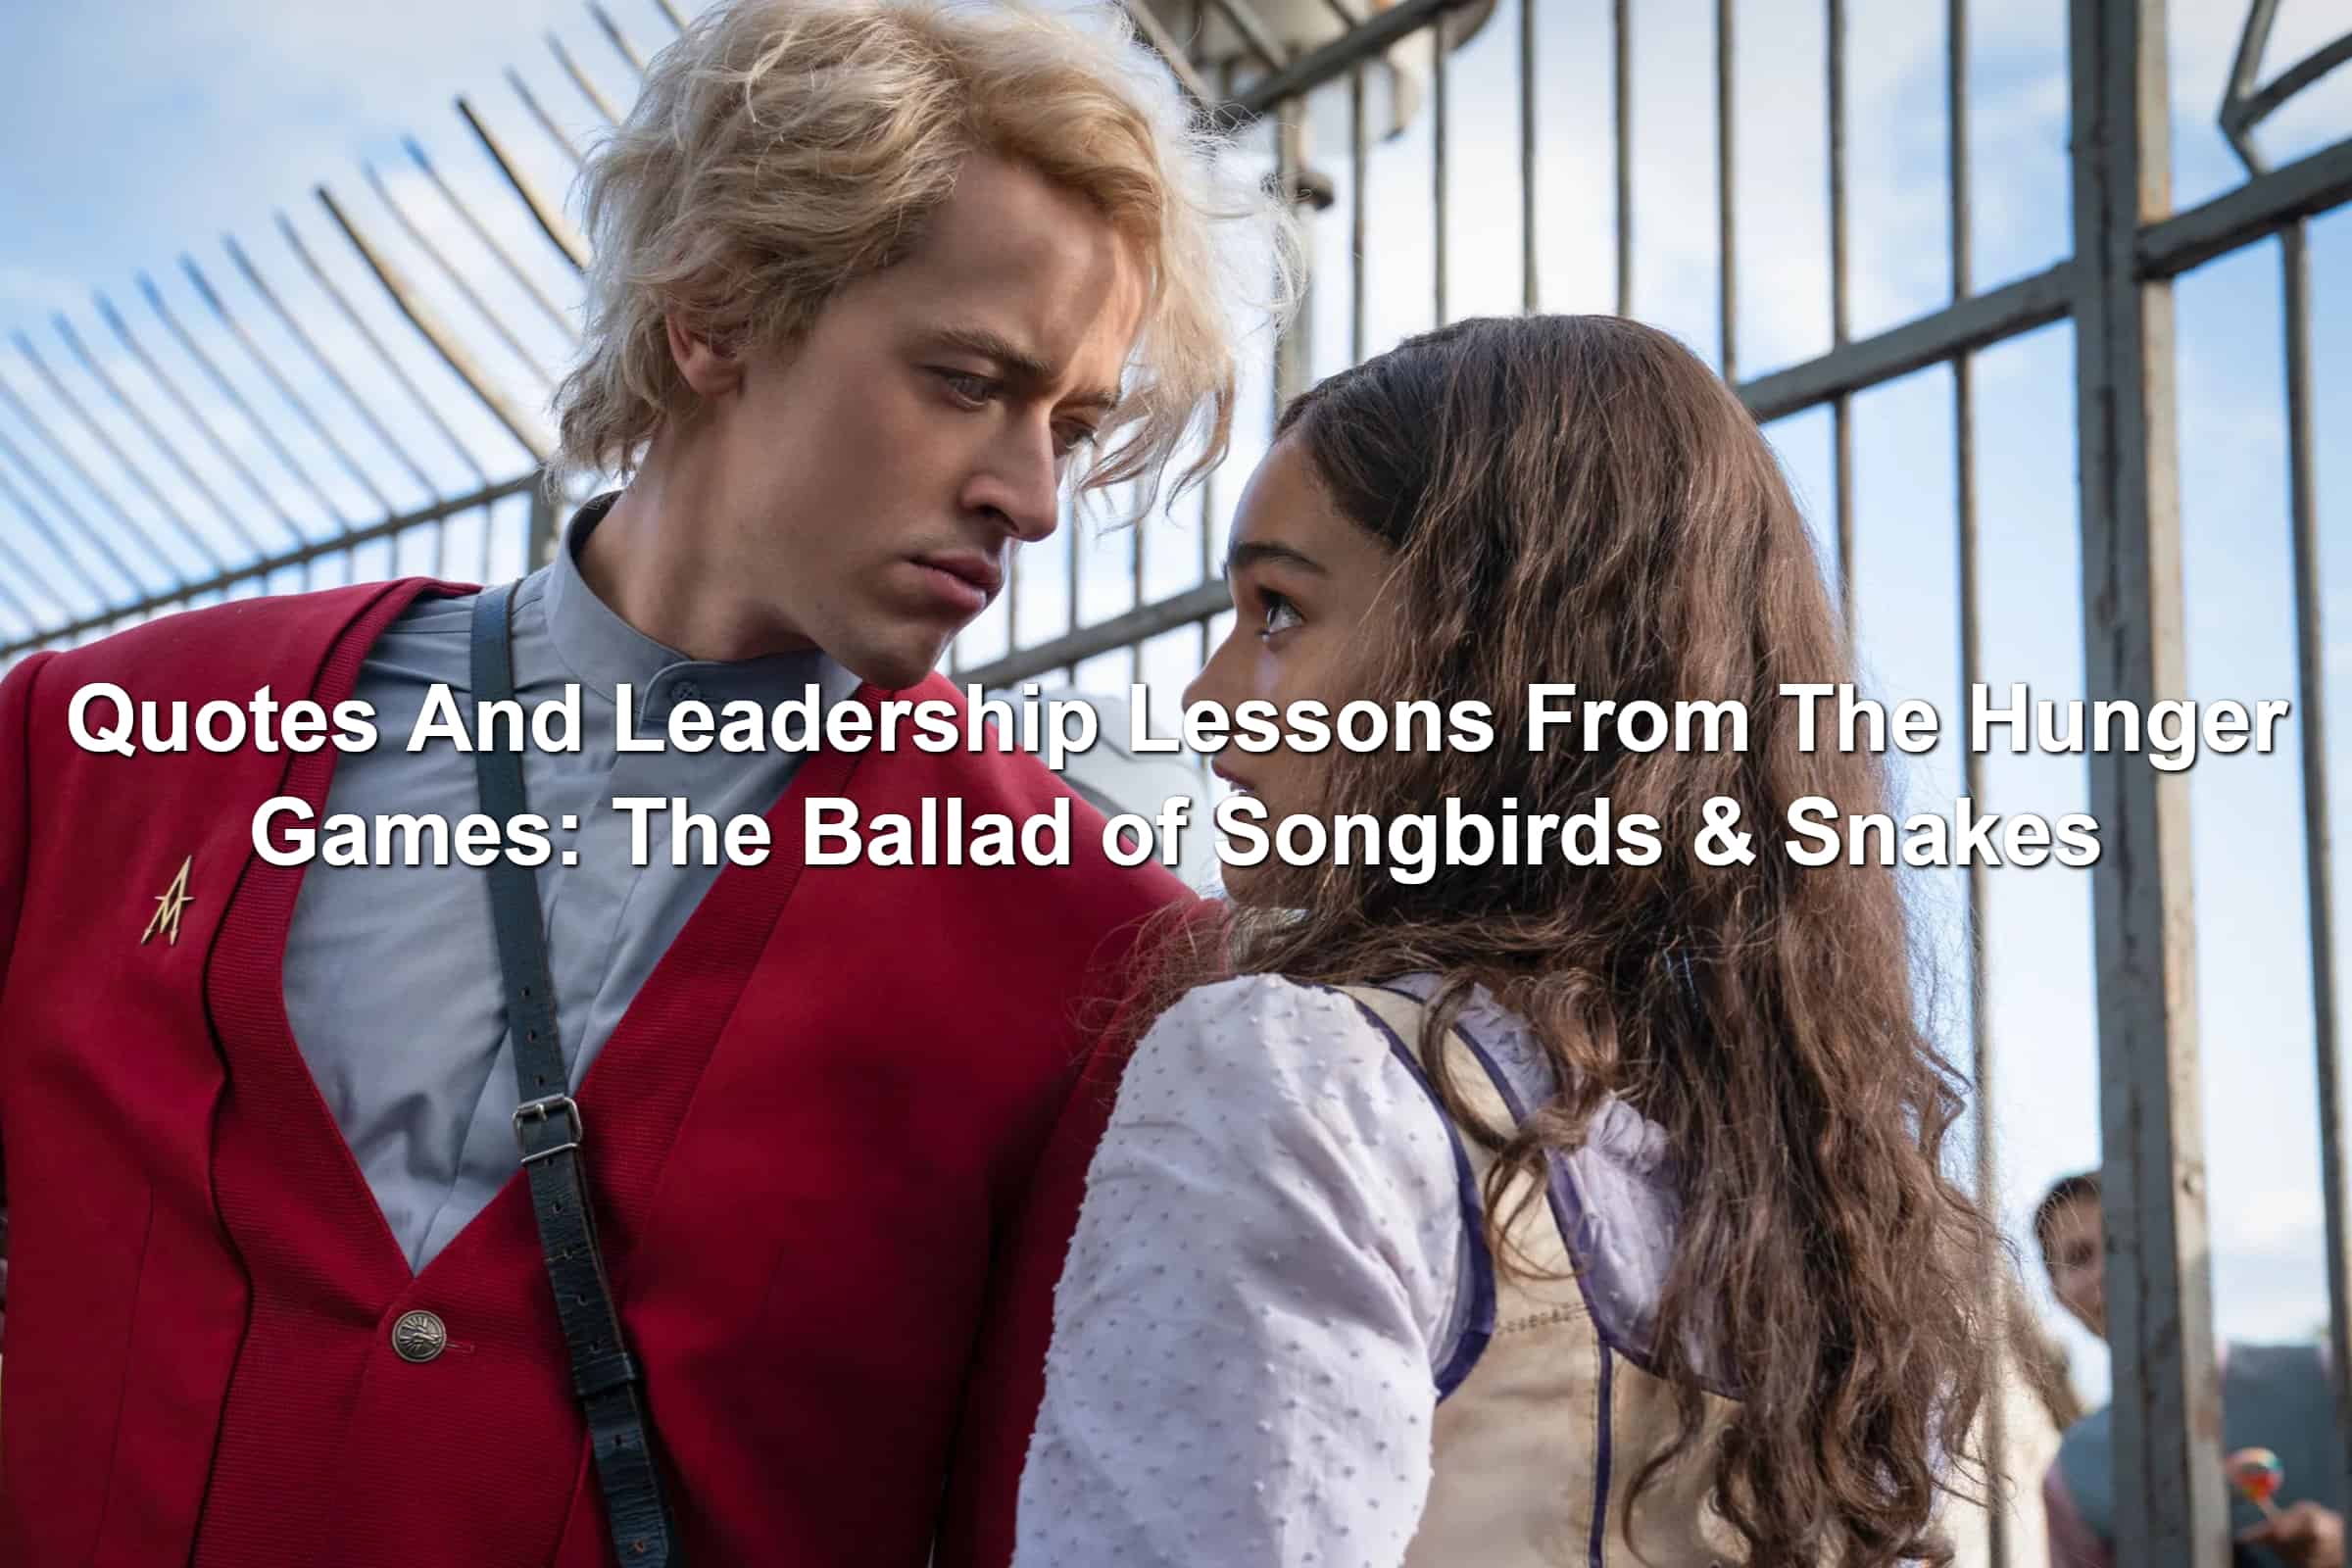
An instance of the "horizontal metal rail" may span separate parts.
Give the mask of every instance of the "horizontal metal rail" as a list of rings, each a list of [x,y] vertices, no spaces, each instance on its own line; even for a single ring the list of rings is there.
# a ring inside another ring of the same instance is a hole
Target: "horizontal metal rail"
[[[430,504],[344,533],[340,533],[176,587],[167,594],[154,596],[129,606],[112,608],[29,637],[0,645],[0,662],[11,661],[35,648],[55,642],[69,642],[80,636],[149,612],[166,605],[182,603],[331,556],[345,554],[361,546],[535,490],[541,478],[535,471]]]
[[[2079,288],[2078,263],[2071,259],[1984,293],[1966,295],[1944,308],[1873,336],[1839,344],[1816,358],[1739,383],[1738,392],[1759,420],[1771,421],[1980,351],[2070,317]],[[2139,268],[2148,278],[2174,276],[2352,198],[2352,139],[2267,173],[2210,202],[2143,228],[2136,243]],[[1142,0],[1128,6],[1147,43],[1164,58],[1183,90],[1215,119],[1238,127],[1344,77],[1473,0],[1404,0],[1348,26],[1341,36],[1236,86],[1211,89]],[[978,679],[1022,679],[1139,643],[1168,630],[1207,620],[1228,607],[1223,585],[1210,580],[1028,648],[1019,648],[970,672]],[[244,564],[225,564],[204,580],[149,590],[130,602],[39,633],[37,641],[71,638],[98,626],[379,538],[426,520],[527,489],[536,476],[527,474]],[[506,145],[471,103],[460,103],[461,113],[500,176],[571,268],[585,266],[586,246],[553,202],[522,175]],[[507,428],[538,451],[549,439],[536,420],[521,416],[486,375],[463,374]],[[546,129],[564,139],[517,77],[515,90]],[[528,286],[528,274],[507,255],[504,263]],[[447,359],[446,333],[427,336]],[[0,658],[20,652],[23,642],[0,649]]]
[[[1210,618],[1231,607],[1228,587],[1222,580],[1211,580],[1110,618],[1083,626],[1044,644],[1017,650],[998,660],[960,671],[960,679],[992,687],[1005,686],[1095,658]]]
[[[1246,125],[1289,100],[1302,98],[1317,87],[1336,80],[1443,17],[1447,12],[1471,4],[1475,0],[1403,0],[1348,32],[1254,81],[1224,103],[1220,117],[1227,124]]]
[[[1767,422],[1883,383],[2064,318],[2071,311],[2074,294],[2074,264],[2069,261],[1876,335],[1848,343],[1819,357],[1739,385],[1738,392],[1759,420]]]
[[[2257,176],[2226,194],[2142,229],[2135,246],[2142,278],[2174,277],[2296,222],[2352,200],[2352,138],[2347,138],[2285,166]]]
[[[1960,357],[2070,317],[2076,297],[2079,266],[2073,259],[1785,369],[1740,384],[1739,394],[1761,423],[1772,421]],[[2249,244],[2316,213],[2352,201],[2352,138],[2255,179],[2222,197],[2142,229],[2136,249],[2143,277],[2172,276]],[[1209,581],[969,669],[964,677],[996,687],[1015,683],[1213,616],[1231,607],[1224,584]]]

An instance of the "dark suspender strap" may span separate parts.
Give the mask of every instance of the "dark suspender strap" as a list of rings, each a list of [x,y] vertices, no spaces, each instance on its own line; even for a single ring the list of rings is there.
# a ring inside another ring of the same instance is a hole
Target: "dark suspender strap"
[[[619,1561],[631,1568],[676,1568],[681,1561],[652,1448],[637,1368],[628,1354],[599,1246],[582,1160],[583,1127],[563,1061],[534,871],[502,856],[488,866],[491,904],[514,1051],[519,1103],[514,1119],[548,1271],[571,1363],[574,1388],[586,1417],[599,1481]],[[510,618],[513,584],[481,591],[472,617],[471,666],[473,706],[514,698]],[[482,810],[503,823],[527,810],[521,760],[516,751],[476,747],[474,755]]]

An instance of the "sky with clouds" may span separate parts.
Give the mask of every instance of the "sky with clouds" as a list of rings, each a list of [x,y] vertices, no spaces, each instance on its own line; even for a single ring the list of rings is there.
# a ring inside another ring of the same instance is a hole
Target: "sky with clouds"
[[[572,165],[504,78],[508,67],[575,144],[601,122],[549,44],[550,31],[608,104],[629,101],[630,66],[577,0],[407,0],[400,6],[34,0],[0,10],[0,333],[24,335],[0,350],[0,637],[229,564],[523,471],[529,458],[388,303],[315,192],[320,182],[520,405],[538,410],[571,347],[577,279],[509,191],[452,103],[466,94],[533,180],[560,197]],[[2208,759],[2189,773],[2217,1305],[2229,1335],[2300,1337],[2325,1318],[2298,727],[2274,755]],[[2278,247],[2267,241],[2189,273],[2176,287],[2190,696],[2296,697],[2286,510]],[[1451,314],[1515,312],[1520,302],[1518,5],[1538,5],[1539,285],[1544,309],[1610,310],[1615,286],[1608,6],[1604,0],[1505,0],[1451,72],[1446,230]],[[2064,322],[1998,346],[1977,361],[1978,479],[1986,680],[2059,698],[2082,692],[2071,332]],[[1736,10],[1737,361],[1743,377],[1801,362],[1831,343],[1824,20],[1817,0],[1739,0]],[[2052,1177],[2097,1158],[2088,879],[2054,868],[1994,872],[1985,923],[2003,1211],[2014,1229]],[[1851,332],[1868,336],[1949,299],[1943,6],[1850,0],[1847,41]],[[1951,373],[1937,367],[1854,399],[1857,618],[1871,690],[1951,706],[1959,684]],[[1713,0],[1638,0],[1634,49],[1635,311],[1718,360]],[[2070,251],[2065,9],[2047,0],[1974,0],[1969,31],[1974,273],[1980,290],[2042,270]],[[2351,685],[2352,212],[2314,224],[2316,416],[2328,675]],[[1374,150],[1366,172],[1365,346],[1374,352],[1434,321],[1432,136],[1428,113]],[[1176,521],[1100,537],[1066,529],[1027,562],[1018,611],[1024,644],[1065,626],[1074,548],[1080,614],[1093,619],[1197,581],[1204,548],[1197,504]],[[2174,202],[2187,208],[2243,177],[2214,122],[2243,12],[2240,0],[2173,0]],[[1315,107],[1311,135],[1342,199],[1316,225],[1323,270],[1310,314],[1315,372],[1348,363],[1350,310],[1344,98],[1336,88]],[[354,569],[511,573],[519,564],[520,501],[366,555]],[[1957,872],[1913,878],[1941,1035],[1965,1056],[1969,1001]],[[2056,815],[2086,805],[2079,757],[1990,756],[1986,808]],[[2352,131],[2352,72],[2339,72],[2265,128],[2264,151],[2279,163]],[[1826,529],[1835,498],[1829,415],[1816,410],[1768,430],[1812,516]],[[1241,438],[1207,504],[1211,550],[1270,420],[1271,387],[1252,382]],[[2266,76],[2342,26],[2341,0],[2282,0]],[[1913,808],[1948,810],[1962,787],[1950,742],[1900,770]],[[1156,706],[1172,704],[1201,646],[1189,630],[1158,639],[1140,658]],[[610,16],[640,52],[671,36],[656,0],[611,0]],[[1002,604],[965,638],[972,661],[1004,650],[1011,607]],[[2352,795],[2352,724],[2332,730],[2336,813]],[[1080,672],[1089,687],[1122,689],[1131,662],[1119,654]],[[2104,1354],[2069,1331],[2079,1378],[2101,1391]],[[406,225],[459,262],[478,310]],[[158,437],[128,422],[110,386],[138,404]]]

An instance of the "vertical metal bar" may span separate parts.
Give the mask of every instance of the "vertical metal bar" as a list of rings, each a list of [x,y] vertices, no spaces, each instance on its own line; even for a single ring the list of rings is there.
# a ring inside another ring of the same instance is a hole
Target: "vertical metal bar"
[[[524,574],[552,563],[559,545],[560,520],[555,497],[544,479],[531,489],[524,557]],[[489,525],[494,519],[494,514],[485,515],[485,542],[489,537]],[[485,543],[485,573],[487,572],[488,551]]]
[[[1209,581],[1218,570],[1214,551],[1216,480],[1219,468],[1212,468],[1203,474],[1200,485],[1201,514],[1200,555],[1202,583]],[[1219,68],[1219,89],[1222,100],[1232,98],[1237,64],[1229,57]],[[1200,621],[1200,663],[1204,669],[1213,652],[1208,620]],[[1354,266],[1360,307],[1364,261],[1359,222]],[[1357,183],[1360,190],[1364,171],[1362,130],[1359,117],[1357,128]],[[1195,0],[1196,36],[1205,19],[1205,0]],[[1360,325],[1357,358],[1361,358]]]
[[[1827,0],[1827,74],[1833,345],[1842,347],[1849,339],[1845,160],[1845,12],[1843,0]],[[1853,585],[1854,536],[1850,395],[1841,391],[1832,400],[1835,484],[1835,534],[1841,609],[1849,643],[1855,633],[1857,603]]]
[[[1305,389],[1310,351],[1314,278],[1313,216],[1303,198],[1307,149],[1306,103],[1302,100],[1289,100],[1278,106],[1274,127],[1278,188],[1295,213],[1302,214],[1298,236],[1301,249],[1300,290],[1296,312],[1285,324],[1275,344],[1275,371],[1272,390],[1275,414]]]
[[[70,616],[73,612],[72,609],[8,541],[0,535],[0,564],[10,568],[0,574],[0,600],[11,608],[23,623],[23,635],[27,638],[39,636],[42,620],[9,585],[11,581],[43,594]]]
[[[2233,59],[2224,102],[2224,123],[2227,130],[2229,110],[2232,99],[2240,99],[2254,94],[2261,63],[2276,17],[2278,0],[2253,0],[2241,32],[2238,49]]]
[[[583,154],[567,133],[557,123],[532,92],[517,71],[511,67],[505,73],[507,81],[534,119],[575,167],[584,163]]]
[[[13,579],[29,586],[72,613],[65,597],[48,578],[17,552],[5,535],[0,535],[0,550],[5,550],[13,570]],[[60,557],[80,575],[78,565],[62,551],[56,532],[7,477],[4,471],[0,471],[0,496],[5,496]],[[22,603],[13,599],[31,625],[37,627],[39,621]],[[102,609],[106,603],[106,597],[99,593],[96,604]]]
[[[247,329],[234,316],[191,257],[183,254],[180,259],[184,272],[213,311],[285,401],[292,407],[355,480],[386,514],[396,510],[394,504],[291,384]]]
[[[1432,163],[1434,217],[1434,326],[1445,326],[1448,319],[1448,187],[1449,54],[1442,15],[1429,28],[1433,44],[1432,92]]]
[[[418,410],[482,484],[490,483],[488,473],[440,412],[437,403],[427,397],[308,248],[285,214],[276,217],[280,232],[312,277],[374,353]],[[340,216],[321,186],[316,194],[339,220]],[[352,234],[348,224],[344,225],[347,235]]]
[[[143,345],[103,291],[94,293],[95,307],[110,328],[183,416],[255,497],[277,517],[298,547],[309,543],[299,525],[276,497],[259,478]]]
[[[1969,130],[1969,68],[1967,0],[1947,0],[1947,174],[1950,204],[1947,216],[1951,262],[1951,294],[1956,303],[1973,295],[1973,210]],[[1954,366],[1963,370],[1974,363],[1965,355]]]
[[[285,306],[233,237],[223,236],[224,247],[249,283],[377,437],[428,495],[439,495],[438,486],[395,437],[292,313]],[[369,483],[370,493],[379,495]]]
[[[546,462],[554,450],[553,438],[524,408],[514,401],[480,368],[456,333],[450,331],[385,253],[369,239],[322,184],[315,194],[397,308],[450,368],[535,461]],[[470,464],[471,456],[445,425],[443,430]],[[440,423],[437,414],[427,408],[427,414]],[[487,482],[477,464],[476,472]]]
[[[1009,654],[1020,648],[1020,631],[1019,612],[1025,555],[1023,544],[1016,539],[1008,546],[1005,586],[1004,596],[1006,608],[1006,650]]]
[[[2298,220],[2280,233],[2284,287],[2286,400],[2304,807],[2306,881],[2309,917],[2329,1315],[2328,1335],[2339,1433],[2352,1434],[2352,1265],[2347,1259],[2343,1098],[2335,962],[2328,747],[2327,743],[2321,546],[2316,500],[2311,355],[2311,277],[2307,223]]]
[[[1721,374],[1727,382],[1737,385],[1737,280],[1735,209],[1734,59],[1734,0],[1716,0],[1716,100],[1718,171],[1719,312]]]
[[[1200,581],[1205,584],[1216,575],[1213,536],[1215,531],[1215,470],[1203,475],[1200,490],[1201,501],[1201,516],[1200,532]],[[1205,668],[1214,651],[1210,619],[1204,618],[1198,623],[1200,665]]]
[[[232,534],[258,557],[270,552],[201,475],[187,458],[100,363],[62,313],[52,313],[53,329],[85,370],[156,450],[162,452],[187,487],[205,500],[227,525]]]
[[[41,618],[33,613],[14,592],[0,584],[0,601],[8,605],[21,622],[24,636],[36,637],[40,634]],[[12,549],[0,543],[0,556],[5,558],[0,564],[10,564],[21,574],[29,575],[21,557]]]
[[[4,432],[0,432],[0,452],[10,457],[72,526],[76,536],[91,542],[136,595],[144,596],[151,591],[123,561],[108,539],[85,521],[45,475]],[[0,378],[0,395],[35,432],[65,459],[66,466],[104,501],[133,537],[142,536],[111,495],[99,489],[51,433],[34,418],[4,378]],[[87,585],[101,607],[112,599],[56,535],[43,530],[43,535],[64,564]],[[186,577],[165,562],[174,583],[185,583]],[[150,557],[161,560],[150,548]]]
[[[547,36],[547,40],[563,69],[596,113],[610,124],[617,124],[622,117],[594,84],[565,48],[560,37],[551,31]]]
[[[1520,0],[1520,25],[1518,43],[1522,249],[1522,311],[1533,315],[1540,309],[1540,278],[1538,263],[1538,104],[1536,96],[1538,28],[1536,0]]]
[[[1142,525],[1129,526],[1131,609],[1140,609],[1145,603],[1145,562]],[[1130,644],[1129,675],[1131,684],[1141,683],[1143,679],[1144,643],[1140,638]]]
[[[1984,676],[1982,583],[1977,490],[1973,356],[1963,353],[1952,362],[1959,603],[1961,708]],[[1989,866],[1972,856],[1968,870],[1971,1062],[1975,1100],[1975,1182],[1978,1204],[1987,1214],[1999,1213],[1996,1125],[1993,1109],[1994,1060],[1989,1015],[1990,983],[1985,929],[1990,884]],[[1991,1396],[1984,1407],[1983,1432],[1990,1486],[1986,1519],[1988,1568],[2008,1568],[2011,1494],[2005,1389],[2013,1365],[2011,1308],[2003,1260],[1987,1258],[1984,1283]],[[1974,290],[1968,120],[1967,0],[1947,0],[1947,151],[1948,220],[1953,299],[1966,300]],[[1963,792],[1982,808],[1986,793],[1984,754],[1976,747],[1962,747]]]
[[[109,603],[110,597],[83,565],[66,547],[63,539],[18,491],[8,478],[6,469],[0,467],[0,493],[10,496],[57,560],[88,589],[95,605],[101,609]],[[52,598],[62,602],[64,598],[38,573],[27,568],[24,574],[31,578]],[[135,593],[144,594],[145,588],[126,573]]]
[[[172,507],[143,468],[136,465],[38,355],[28,339],[22,332],[12,334],[13,343],[37,371],[50,391],[87,429],[119,466],[144,492],[166,520],[187,539],[216,571],[225,573],[229,565],[212,545]],[[82,480],[112,503],[134,534],[141,531],[110,494],[102,490],[84,473]],[[63,445],[20,406],[20,415],[63,453]]]
[[[1174,80],[1194,115],[1213,120],[1219,118],[1221,107],[1230,100],[1231,71],[1225,74],[1227,92],[1222,95],[1212,94],[1187,56],[1185,45],[1157,19],[1149,0],[1122,0],[1120,11],[1133,27],[1139,41],[1161,62]],[[1194,4],[1192,37],[1199,38],[1205,24],[1204,5]]]
[[[326,490],[309,472],[285,446],[270,423],[264,420],[214,360],[177,319],[151,277],[142,271],[136,280],[151,309],[189,357],[205,370],[217,391],[237,411],[286,470],[315,496],[342,532],[351,532],[353,524]]]
[[[1225,19],[1244,45],[1259,64],[1270,71],[1283,65],[1283,52],[1278,41],[1257,15],[1251,0],[1209,0],[1210,5]]]
[[[496,135],[462,95],[454,103],[512,188],[521,197],[545,235],[576,271],[585,273],[590,258],[589,245],[572,227],[562,212],[561,205],[543,193],[515,163]]]
[[[2187,780],[2120,752],[2088,756],[2090,814],[2102,825],[2102,856],[2091,868],[2099,1025],[2108,1335],[2114,1372],[2117,1562],[2165,1568],[2225,1564],[2231,1546],[2220,1448],[2220,1391],[2215,1359],[2196,1021]],[[2171,160],[2164,0],[2072,0],[2073,203],[2079,290],[2075,310],[2086,697],[2147,706],[2185,693],[2173,303],[2169,280],[2140,280],[2134,255],[2139,227],[2171,210]]]
[[[510,250],[497,238],[446,181],[415,138],[404,138],[404,145],[413,160],[474,235],[500,261],[506,270],[569,341],[576,341],[577,333],[564,311],[549,298]]]
[[[639,77],[643,77],[646,68],[645,60],[628,40],[616,23],[602,5],[590,0],[589,9],[592,16],[612,45]]]
[[[1350,365],[1361,363],[1366,353],[1368,183],[1370,178],[1369,136],[1366,115],[1366,72],[1360,65],[1351,74],[1349,96],[1351,158],[1349,204],[1350,243]],[[1207,622],[1201,622],[1204,640]]]
[[[371,161],[363,161],[364,176],[409,239],[428,258],[489,326],[494,334],[543,384],[553,385],[553,377],[507,324],[502,314],[489,305],[460,269],[431,241],[391,189]],[[329,202],[330,212],[338,210]]]
[[[1065,633],[1074,633],[1078,629],[1082,564],[1082,521],[1073,506],[1073,514],[1066,526],[1067,542]],[[1077,666],[1074,662],[1065,671],[1065,679],[1073,688],[1077,683]]]
[[[1616,242],[1615,314],[1630,317],[1633,306],[1633,208],[1631,147],[1632,131],[1631,26],[1630,0],[1614,0],[1612,16]]]

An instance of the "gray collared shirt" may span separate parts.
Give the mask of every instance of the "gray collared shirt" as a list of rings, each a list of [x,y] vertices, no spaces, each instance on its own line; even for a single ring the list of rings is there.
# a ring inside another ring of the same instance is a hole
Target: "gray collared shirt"
[[[484,870],[464,865],[335,867],[316,860],[305,870],[284,959],[287,1015],[303,1056],[411,1266],[420,1271],[518,1168],[511,1116],[517,1098]],[[857,680],[815,651],[732,662],[693,662],[633,630],[587,587],[573,557],[610,503],[601,499],[576,515],[554,564],[522,579],[513,612],[515,688],[526,707],[581,686],[580,748],[560,754],[529,747],[522,757],[530,809],[549,821],[556,855],[536,870],[564,1055],[574,1088],[720,869],[675,862],[659,817],[646,866],[631,862],[629,816],[611,806],[614,797],[681,797],[713,819],[769,809],[788,784],[800,756],[778,750],[619,753],[614,744],[614,689],[629,685],[640,734],[660,728],[678,700],[784,702],[817,681],[825,703],[845,699]],[[463,697],[468,685],[471,596],[419,601],[390,624],[366,657],[354,696],[372,705],[380,740],[374,749],[338,758],[324,812],[439,814],[452,823],[479,808],[471,756],[442,742],[410,754],[405,741],[435,683]]]

